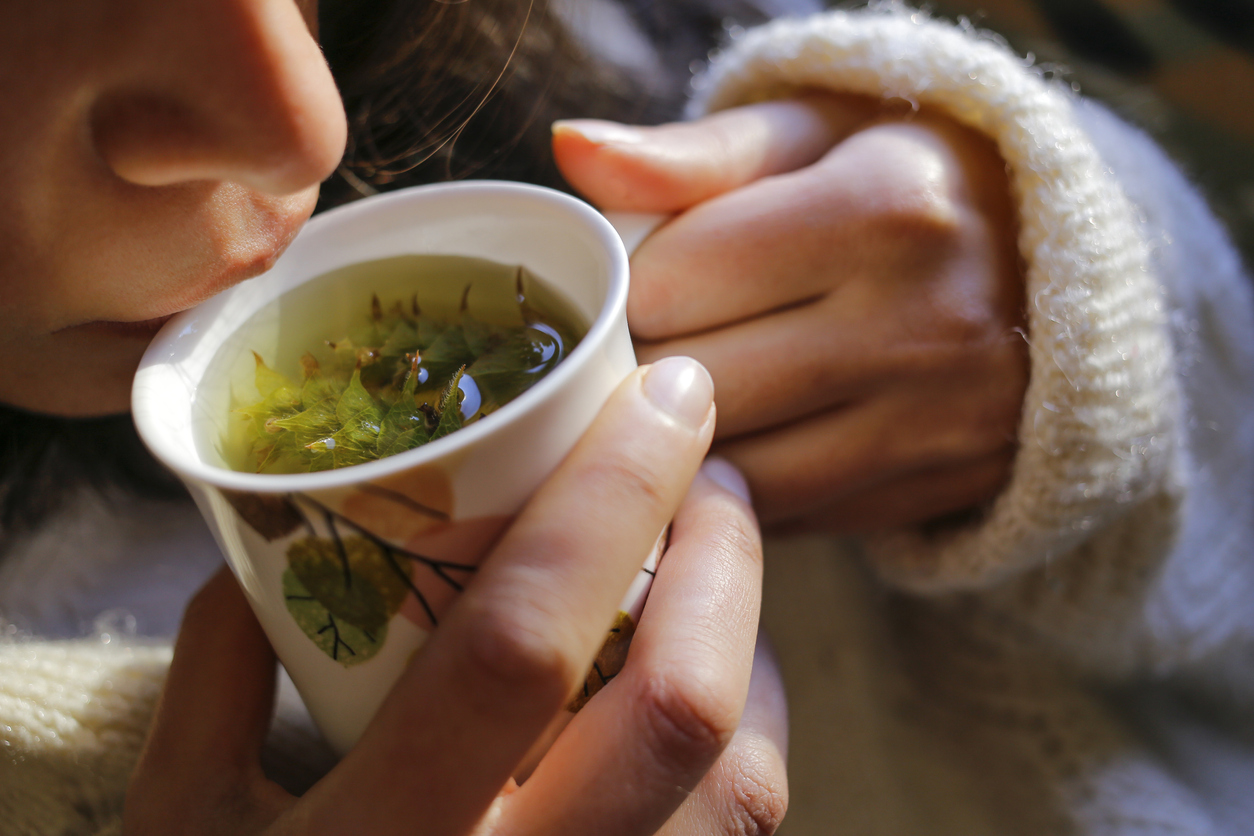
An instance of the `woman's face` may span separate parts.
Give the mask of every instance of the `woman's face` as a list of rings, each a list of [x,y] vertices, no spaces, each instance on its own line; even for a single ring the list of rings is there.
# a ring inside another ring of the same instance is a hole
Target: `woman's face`
[[[314,0],[80,0],[22,4],[0,14],[0,158],[0,402],[62,415],[108,414],[128,409],[130,380],[144,349],[163,319],[264,270],[283,250],[314,207],[319,182],[334,170],[343,152],[346,129],[341,101],[314,36]]]

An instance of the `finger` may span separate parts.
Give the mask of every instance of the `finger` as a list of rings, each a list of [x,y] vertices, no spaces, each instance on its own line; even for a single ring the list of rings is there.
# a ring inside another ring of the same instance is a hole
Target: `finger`
[[[694,485],[674,521],[671,539],[623,670],[588,702],[508,806],[508,831],[521,834],[622,836],[654,832],[674,811],[715,762],[737,729],[749,684],[761,594],[761,545],[749,504],[708,477],[713,474],[743,493],[743,481],[725,462],[711,462]]]
[[[959,157],[930,124],[881,123],[866,127],[839,144],[820,161],[804,169],[761,180],[698,205],[653,233],[633,255],[628,315],[634,336],[652,341],[701,332],[829,294],[854,295],[877,290],[881,284],[897,288],[915,285],[917,292],[931,292],[923,283],[966,255],[1000,251],[999,231],[968,202]],[[990,265],[974,257],[965,265],[976,279],[988,285],[999,275]]]
[[[1001,492],[1010,476],[1016,448],[1009,446],[1002,450],[952,466],[923,469],[841,498],[798,521],[797,528],[844,534],[863,534],[888,530],[935,520],[981,506],[991,501]]]
[[[166,827],[175,821],[190,821],[197,812],[228,804],[237,808],[232,813],[270,819],[289,796],[261,776],[260,753],[271,717],[275,684],[275,656],[249,605],[231,573],[224,567],[192,599],[185,614],[168,674],[149,735],[128,791],[127,810],[132,832],[149,832],[140,825],[145,817]]]
[[[719,444],[715,450],[745,472],[755,499],[755,507],[764,524],[773,524],[814,514],[843,499],[919,470],[957,466],[1002,452],[1014,445],[1015,425],[978,398],[948,397],[955,384],[949,377],[938,378],[913,380],[899,391],[884,393],[865,401],[807,418],[767,433],[738,438]]]
[[[866,299],[854,299],[845,304],[834,304],[830,298],[813,302],[705,333],[658,343],[636,343],[636,350],[641,362],[650,362],[674,354],[696,357],[710,372],[719,394],[719,421],[716,434],[721,440],[792,421],[864,397],[870,387],[897,368],[895,364],[906,352],[907,344],[886,339],[883,332],[895,323],[866,309]]]
[[[871,124],[844,140],[817,163],[799,171],[763,179],[694,207],[650,236],[633,255],[628,315],[635,337],[654,341],[703,331],[831,293],[857,294],[885,283],[926,295],[938,293],[926,281],[965,272],[976,285],[940,299],[949,304],[988,299],[1015,309],[1021,304],[1012,207],[1003,163],[994,146],[979,136],[925,115],[906,123],[896,121]],[[1001,206],[992,198],[998,184],[1002,185]]]
[[[768,175],[794,170],[812,162],[868,118],[877,105],[871,100],[848,95],[816,94],[792,100],[763,103],[728,110],[691,122],[643,128],[598,120],[564,120],[553,125],[553,152],[560,171],[577,191],[602,209],[674,213]]]
[[[783,679],[775,649],[765,631],[760,628],[756,640],[748,697],[738,732],[748,734],[769,742],[771,748],[778,754],[781,764],[786,761],[788,752],[789,720],[787,701]]]
[[[718,833],[757,835],[774,833],[784,818],[788,805],[787,756],[788,716],[783,684],[773,650],[764,634],[760,632],[753,662],[753,670],[744,715],[732,741],[716,764],[660,832],[658,836],[701,836]]]
[[[584,437],[525,507],[436,633],[405,671],[359,742],[333,776],[305,797],[310,804],[293,826],[301,833],[367,832],[377,834],[412,832],[414,815],[421,815],[424,835],[464,834],[479,820],[530,746],[580,684],[623,595],[660,532],[674,514],[709,445],[713,430],[712,385],[706,372],[693,361],[678,357],[635,372],[618,388]]]
[[[657,343],[637,343],[636,352],[643,363],[674,354],[695,357],[710,371],[719,395],[718,439],[722,440],[774,427],[872,396],[890,387],[909,387],[915,378],[933,385],[943,378],[948,399],[979,397],[981,405],[1016,421],[1026,380],[1026,345],[1013,327],[1017,319],[1004,319],[975,300],[991,291],[980,278],[965,271],[948,283],[948,290],[960,299],[966,311],[955,312],[943,305],[919,301],[928,291],[921,287],[900,300],[889,283],[873,285],[856,294],[839,294],[694,336]],[[986,313],[975,315],[968,313],[982,306]]]

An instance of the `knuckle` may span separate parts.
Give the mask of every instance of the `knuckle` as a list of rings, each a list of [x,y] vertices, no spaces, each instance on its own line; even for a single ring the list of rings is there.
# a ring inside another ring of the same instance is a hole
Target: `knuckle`
[[[768,836],[775,833],[785,818],[789,801],[786,773],[778,758],[771,758],[762,753],[755,753],[747,757],[739,757],[731,768],[731,793],[728,799],[727,833],[731,836]]]
[[[929,257],[940,251],[955,249],[961,242],[964,230],[964,214],[954,200],[945,175],[934,162],[910,158],[900,159],[893,156],[877,156],[870,164],[873,168],[868,174],[875,186],[872,198],[867,203],[869,218],[879,233],[899,247],[903,241],[909,241],[912,247],[923,247]]]
[[[979,363],[992,341],[998,338],[1003,330],[1003,324],[996,311],[981,301],[955,298],[955,294],[945,294],[944,298],[937,299],[931,307],[934,318],[933,327],[938,335],[950,343],[974,351],[976,355],[968,359]]]
[[[716,550],[736,562],[748,561],[754,565],[762,564],[763,552],[760,534],[756,526],[742,513],[737,510],[727,509],[716,519],[707,539],[707,550]]]
[[[876,214],[879,232],[888,239],[900,243],[906,240],[912,248],[921,249],[929,259],[956,250],[962,241],[961,215],[951,201],[924,183],[896,183],[888,191]]]
[[[594,462],[589,463],[581,479],[593,494],[612,502],[623,497],[631,497],[633,502],[644,501],[654,507],[662,507],[668,503],[669,497],[664,487],[664,482],[648,454],[633,455],[636,451],[627,450],[604,454]]]
[[[735,732],[739,711],[692,671],[685,671],[683,676],[658,675],[647,677],[637,704],[642,713],[647,743],[655,760],[664,767],[680,775],[705,770],[725,748]]]
[[[496,711],[504,700],[524,710],[547,704],[560,705],[570,691],[580,672],[551,629],[543,629],[539,622],[550,621],[550,617],[540,612],[521,610],[516,601],[512,604],[499,602],[480,607],[470,615],[466,648],[463,660],[469,685],[467,692],[469,700],[481,700]]]

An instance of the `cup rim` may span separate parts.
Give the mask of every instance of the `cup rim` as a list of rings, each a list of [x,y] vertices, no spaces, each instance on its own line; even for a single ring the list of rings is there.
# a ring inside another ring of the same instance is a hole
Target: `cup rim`
[[[593,360],[597,348],[608,340],[617,318],[625,314],[629,277],[627,253],[623,242],[609,221],[591,205],[573,196],[546,187],[510,181],[478,180],[415,186],[384,193],[331,209],[310,219],[271,268],[247,282],[264,281],[306,237],[320,234],[322,228],[353,220],[359,215],[383,212],[396,203],[437,201],[448,192],[522,195],[573,214],[604,247],[611,261],[605,300],[586,334],[566,359],[540,381],[484,419],[444,437],[408,451],[350,467],[310,473],[282,474],[247,473],[213,465],[189,455],[155,427],[163,410],[153,388],[141,384],[169,364],[165,356],[204,306],[221,305],[241,284],[228,289],[201,304],[175,315],[162,327],[147,348],[136,371],[132,391],[132,416],[142,441],[161,462],[179,474],[224,489],[256,493],[294,493],[347,487],[421,466],[471,446],[540,408]],[[323,274],[313,272],[282,292],[286,293]]]

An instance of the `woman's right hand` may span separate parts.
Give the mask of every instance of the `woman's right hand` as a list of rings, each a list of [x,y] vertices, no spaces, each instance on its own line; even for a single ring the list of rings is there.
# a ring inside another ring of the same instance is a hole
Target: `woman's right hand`
[[[638,370],[620,386],[585,436],[525,507],[442,625],[412,660],[355,748],[301,799],[291,796],[263,776],[258,758],[272,711],[275,657],[232,576],[222,571],[190,604],[153,727],[128,791],[124,822],[127,834],[448,834],[617,834],[771,832],[784,813],[786,719],[778,676],[765,653],[755,655],[761,579],[761,545],[742,479],[728,464],[715,461],[697,473],[714,432],[713,386],[704,368],[680,357]],[[509,777],[583,679],[625,589],[658,533],[673,517],[672,537],[623,670],[577,714],[522,787]]]
[[[1006,166],[993,140],[941,113],[834,93],[812,91],[795,99],[744,105],[684,123],[643,128],[581,119],[555,125],[555,160],[571,185],[603,210],[679,213],[649,236],[632,255],[628,317],[639,356],[648,361],[675,354],[695,357],[709,369],[718,385],[720,418],[715,450],[742,469],[754,491],[756,509],[766,525],[854,534],[910,527],[985,506],[1001,493],[1011,475],[1030,366],[1025,332],[1025,282],[1017,246],[1017,211]]]

